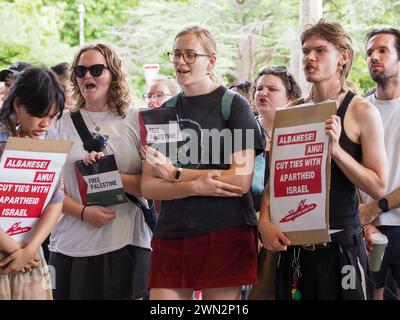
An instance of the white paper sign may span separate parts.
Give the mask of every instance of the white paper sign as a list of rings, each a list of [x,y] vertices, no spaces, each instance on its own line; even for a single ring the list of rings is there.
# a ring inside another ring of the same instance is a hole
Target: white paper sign
[[[45,152],[23,151],[5,149],[1,157],[0,166],[0,227],[15,240],[20,243],[27,242],[30,240],[39,221],[40,216],[43,210],[49,202],[54,191],[69,150],[64,153],[56,152]]]
[[[327,148],[329,138],[325,133],[325,122],[274,129],[273,148],[271,165],[270,196],[271,222],[279,227],[284,232],[325,229],[326,199],[326,163],[328,152]]]
[[[170,143],[182,141],[182,137],[180,128],[177,122],[171,122],[168,124],[147,124],[145,125],[147,132],[147,144],[162,143]]]

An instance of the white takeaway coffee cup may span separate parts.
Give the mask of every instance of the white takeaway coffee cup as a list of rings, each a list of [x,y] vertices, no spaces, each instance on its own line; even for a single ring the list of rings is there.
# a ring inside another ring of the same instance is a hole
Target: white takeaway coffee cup
[[[374,272],[378,272],[380,269],[386,247],[388,243],[388,238],[384,235],[380,233],[375,233],[371,236],[373,247],[373,249],[369,257],[369,264],[370,270]]]

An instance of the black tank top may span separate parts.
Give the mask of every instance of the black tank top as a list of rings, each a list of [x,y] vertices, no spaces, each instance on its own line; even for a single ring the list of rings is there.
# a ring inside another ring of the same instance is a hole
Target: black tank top
[[[358,206],[359,204],[356,192],[356,188],[352,182],[351,183],[332,159],[331,166],[331,176],[330,199],[330,229],[353,229],[361,227],[359,216]],[[349,91],[346,95],[339,108],[337,114],[341,119],[341,123],[342,129],[339,141],[341,147],[358,162],[361,163],[362,157],[362,150],[361,145],[353,142],[349,139],[345,132],[344,125],[344,120],[346,112],[351,101],[355,94]]]

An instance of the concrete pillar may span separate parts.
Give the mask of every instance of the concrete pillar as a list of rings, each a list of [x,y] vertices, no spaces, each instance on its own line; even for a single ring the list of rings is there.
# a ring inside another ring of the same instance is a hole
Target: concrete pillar
[[[300,36],[305,26],[310,23],[316,23],[322,16],[322,0],[300,0],[299,17],[299,23],[298,36],[293,43],[291,50],[291,71],[294,75],[300,86],[304,97],[308,96],[309,90],[309,86],[305,79],[303,70],[302,65],[302,53],[300,40]]]

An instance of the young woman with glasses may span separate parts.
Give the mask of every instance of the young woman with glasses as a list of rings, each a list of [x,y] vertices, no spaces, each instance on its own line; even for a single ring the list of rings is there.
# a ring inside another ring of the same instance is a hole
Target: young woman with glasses
[[[193,25],[181,31],[175,38],[173,49],[169,56],[175,70],[177,80],[184,93],[179,95],[176,105],[177,116],[180,126],[189,123],[201,129],[200,137],[192,136],[202,147],[197,157],[191,158],[189,163],[178,168],[166,159],[164,155],[151,148],[143,149],[146,159],[143,169],[142,190],[145,197],[162,200],[162,209],[152,242],[153,256],[149,283],[150,291],[150,299],[190,299],[194,289],[202,289],[204,299],[238,299],[241,286],[256,283],[256,262],[257,258],[255,224],[256,220],[252,199],[248,191],[251,185],[255,154],[262,151],[262,144],[256,122],[247,101],[239,95],[235,95],[232,101],[229,120],[225,122],[221,109],[222,97],[227,89],[217,82],[212,71],[217,61],[215,40],[208,29]],[[230,133],[233,138],[232,145],[205,136],[211,129],[220,136],[221,132]],[[250,137],[245,135],[246,129],[250,132]],[[232,135],[235,129],[240,135]]]
[[[151,233],[139,208],[131,202],[108,207],[96,206],[86,206],[82,203],[75,173],[74,162],[83,158],[85,162],[91,164],[104,154],[114,154],[125,191],[140,198],[140,183],[141,161],[139,151],[140,140],[139,136],[138,113],[135,108],[128,108],[130,98],[126,78],[122,69],[121,60],[115,51],[110,46],[100,43],[95,43],[81,48],[73,60],[71,78],[76,106],[76,110],[66,111],[58,128],[61,138],[76,141],[64,168],[65,182],[65,197],[62,218],[50,237],[50,263],[57,270],[55,299],[137,299],[145,296],[147,289],[147,275],[150,262],[150,245]],[[99,153],[95,152],[88,153],[84,150],[82,142],[69,114],[78,110],[81,114],[84,122],[95,140],[102,137],[103,151]]]
[[[153,79],[152,79],[149,85],[147,92],[144,96],[145,102],[148,108],[158,108],[166,101],[177,94],[179,91],[178,86],[174,80],[170,78],[166,77],[158,77]]]

